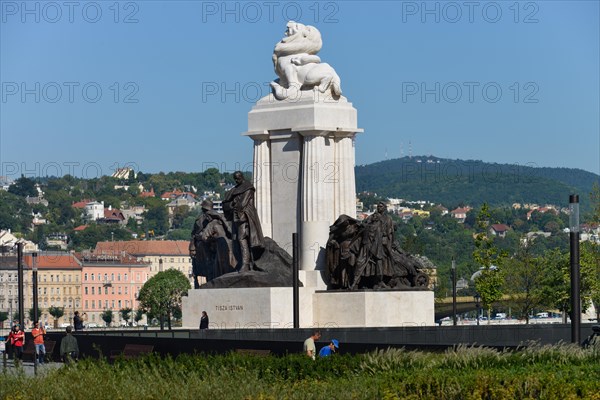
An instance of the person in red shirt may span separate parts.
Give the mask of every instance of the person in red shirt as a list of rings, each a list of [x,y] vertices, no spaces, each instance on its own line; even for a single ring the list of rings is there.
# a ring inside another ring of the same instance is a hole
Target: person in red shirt
[[[34,341],[36,356],[37,361],[41,364],[44,364],[44,359],[46,352],[44,341],[44,335],[47,333],[43,327],[39,328],[39,322],[35,322],[32,331],[32,336]]]
[[[24,344],[25,344],[25,335],[23,330],[21,329],[19,324],[13,325],[13,329],[10,333],[7,339],[13,348],[13,356],[15,360],[22,360]]]

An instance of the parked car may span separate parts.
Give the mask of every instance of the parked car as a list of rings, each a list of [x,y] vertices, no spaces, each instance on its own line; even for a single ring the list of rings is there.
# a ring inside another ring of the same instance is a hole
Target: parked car
[[[97,323],[91,322],[90,324],[89,322],[86,326],[86,328],[96,328],[98,327]]]

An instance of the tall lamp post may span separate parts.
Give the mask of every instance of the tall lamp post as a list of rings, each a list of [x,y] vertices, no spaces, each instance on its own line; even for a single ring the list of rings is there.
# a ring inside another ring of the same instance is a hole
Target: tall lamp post
[[[453,312],[453,325],[456,326],[457,324],[457,308],[456,287],[456,264],[454,259],[452,259],[452,265],[451,270],[452,274],[453,306],[452,308]]]
[[[39,321],[38,295],[38,277],[37,258],[38,254],[35,251],[32,255],[32,273],[33,295],[33,313],[34,323]]]
[[[476,324],[479,325],[480,325],[479,317],[480,313],[480,306],[481,308],[480,301],[481,298],[478,292],[474,295],[474,299],[476,303],[476,314],[477,312],[476,319]]]
[[[24,270],[23,261],[23,242],[19,241],[17,244],[17,268],[18,290],[18,305],[19,319],[19,323],[22,329],[25,329],[24,320],[24,298],[23,275],[23,268]]]
[[[580,276],[579,253],[579,198],[577,194],[571,194],[569,198],[569,216],[570,238],[570,264],[571,286],[571,342],[579,344],[580,340],[581,309],[580,298]]]

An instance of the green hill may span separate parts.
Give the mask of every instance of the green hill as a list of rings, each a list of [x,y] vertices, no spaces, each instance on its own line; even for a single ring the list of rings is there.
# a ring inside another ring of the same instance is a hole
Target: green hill
[[[460,204],[477,206],[485,202],[491,205],[509,205],[516,202],[544,204],[567,205],[569,193],[579,193],[582,209],[589,208],[589,195],[594,182],[600,182],[600,176],[580,169],[536,167],[525,165],[489,163],[477,160],[455,160],[421,156],[417,156],[383,161],[355,167],[357,192],[373,192],[380,196],[413,200],[426,200],[443,204],[451,207]]]

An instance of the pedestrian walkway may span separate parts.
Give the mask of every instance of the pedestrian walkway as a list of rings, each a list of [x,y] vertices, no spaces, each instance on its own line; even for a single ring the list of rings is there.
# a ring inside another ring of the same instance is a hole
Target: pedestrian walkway
[[[0,369],[2,373],[18,375],[23,373],[27,376],[35,376],[35,372],[36,374],[34,363],[30,361],[24,361],[19,363],[20,365],[16,366],[13,360],[6,360],[6,364],[0,358]],[[37,366],[37,375],[42,374],[55,369],[60,368],[64,365],[62,362],[50,362]]]

